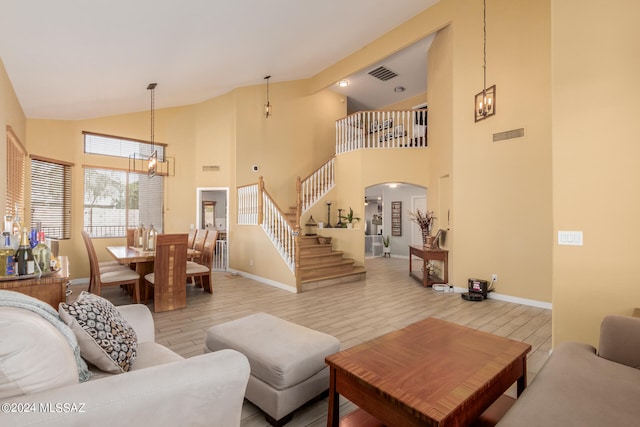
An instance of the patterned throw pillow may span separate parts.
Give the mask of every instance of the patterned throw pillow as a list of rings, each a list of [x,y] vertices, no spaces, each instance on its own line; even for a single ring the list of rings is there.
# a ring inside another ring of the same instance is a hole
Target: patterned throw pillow
[[[136,358],[137,348],[137,338],[136,333],[111,302],[99,296],[86,292],[82,292],[75,303],[70,304],[60,303],[59,308],[59,313],[64,322],[71,327],[75,334],[79,344],[81,355],[84,359],[104,371],[115,374],[129,371]]]

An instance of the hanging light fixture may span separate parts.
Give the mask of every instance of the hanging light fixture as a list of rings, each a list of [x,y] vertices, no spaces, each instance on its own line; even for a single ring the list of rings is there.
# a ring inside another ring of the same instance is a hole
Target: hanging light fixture
[[[486,0],[483,0],[483,90],[479,93],[475,95],[474,104],[474,111],[475,123],[495,114],[496,106],[496,85],[487,88],[486,77],[486,72],[487,68],[486,61]]]
[[[147,89],[151,91],[151,108],[150,112],[151,124],[151,128],[150,137],[152,154],[149,156],[148,163],[148,176],[152,177],[156,175],[158,166],[157,161],[157,150],[155,149],[154,138],[154,133],[155,93],[154,94],[157,83],[150,83],[147,88]]]
[[[264,78],[266,81],[266,98],[267,100],[265,105],[264,106],[264,114],[266,118],[269,118],[272,113],[271,109],[272,109],[269,98],[269,80],[272,76],[265,76]]]

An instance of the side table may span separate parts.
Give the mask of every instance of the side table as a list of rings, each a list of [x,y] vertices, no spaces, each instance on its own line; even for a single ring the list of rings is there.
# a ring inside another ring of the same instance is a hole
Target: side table
[[[448,283],[448,251],[443,249],[431,249],[415,246],[409,246],[409,250],[410,254],[409,259],[409,275],[420,282],[426,287],[441,283],[446,284]],[[427,266],[429,260],[439,261],[443,261],[443,277],[441,278],[437,276],[428,274]],[[422,267],[423,275],[420,277],[412,272],[412,259],[415,256],[422,259]]]

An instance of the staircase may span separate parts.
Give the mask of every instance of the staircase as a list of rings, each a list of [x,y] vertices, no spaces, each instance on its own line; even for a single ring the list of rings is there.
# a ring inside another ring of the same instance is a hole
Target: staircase
[[[344,258],[342,252],[333,250],[330,238],[315,236],[301,236],[299,242],[299,263],[300,285],[302,291],[328,286],[362,280],[365,278],[366,272],[364,266],[354,266],[354,260],[349,258]]]

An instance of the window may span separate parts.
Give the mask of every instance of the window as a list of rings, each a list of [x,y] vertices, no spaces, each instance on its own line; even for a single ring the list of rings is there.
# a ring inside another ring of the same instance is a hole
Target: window
[[[84,132],[84,152],[90,154],[106,155],[111,156],[127,158],[148,159],[155,149],[159,161],[165,161],[165,144],[152,144],[149,142],[126,138],[99,134]]]
[[[58,239],[69,239],[71,232],[71,168],[73,164],[31,156],[31,227],[38,227],[45,232],[46,237]]]
[[[17,206],[19,217],[24,221],[24,190],[26,151],[10,126],[7,126],[6,135],[7,133],[6,154],[7,187],[6,206],[6,214],[14,214]]]
[[[153,177],[138,173],[132,173],[122,170],[112,170],[86,167],[84,171],[84,229],[94,237],[126,237],[126,228],[133,228],[142,223],[146,226],[154,225],[158,232],[162,232],[163,226],[163,177],[158,175]]]

